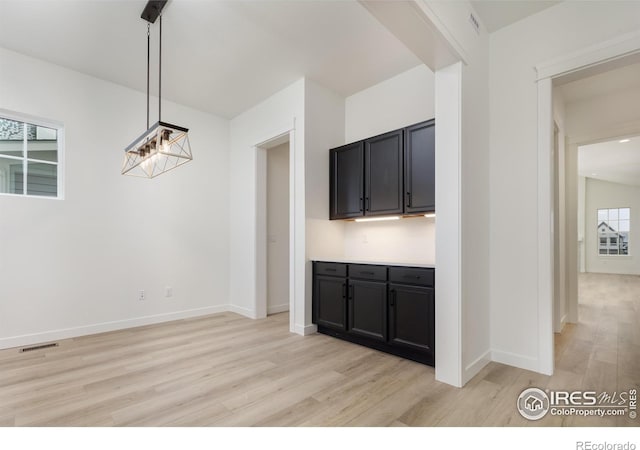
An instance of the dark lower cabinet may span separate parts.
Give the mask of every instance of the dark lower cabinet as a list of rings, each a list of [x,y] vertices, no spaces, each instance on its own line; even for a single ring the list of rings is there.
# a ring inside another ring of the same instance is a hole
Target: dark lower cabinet
[[[389,284],[389,342],[394,345],[418,351],[433,353],[435,334],[433,323],[429,318],[434,318],[434,289],[432,288],[394,284]]]
[[[435,311],[434,268],[425,268],[322,262],[313,262],[313,320],[319,332],[434,366],[435,336]]]
[[[345,278],[317,275],[314,280],[314,291],[313,298],[315,299],[313,308],[315,323],[321,326],[339,330],[346,330],[346,291],[347,287]]]
[[[387,339],[387,284],[383,282],[379,282],[356,280],[352,280],[349,284],[348,315],[348,331],[355,334],[385,342]]]

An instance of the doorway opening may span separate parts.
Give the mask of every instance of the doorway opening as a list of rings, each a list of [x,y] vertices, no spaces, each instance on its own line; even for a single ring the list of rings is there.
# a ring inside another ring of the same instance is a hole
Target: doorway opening
[[[636,268],[633,259],[633,212],[636,199],[640,197],[640,140],[640,114],[637,110],[635,96],[640,97],[640,62],[636,54],[601,63],[554,79],[552,91],[553,120],[558,124],[553,140],[551,164],[554,187],[553,204],[553,320],[555,369],[578,380],[582,389],[605,391],[635,387],[631,380],[640,367],[635,363],[640,357],[637,330],[640,321],[638,295],[640,291],[640,267]],[[635,138],[639,147],[634,152]]]
[[[281,314],[288,317],[289,328],[292,332],[294,328],[294,289],[295,285],[294,256],[294,197],[293,193],[294,175],[294,147],[293,130],[289,130],[261,143],[256,146],[256,236],[256,319],[264,318],[270,315]]]
[[[267,150],[267,206],[266,210],[267,222],[267,315],[281,313],[289,310],[289,241],[290,235],[289,220],[289,141]]]

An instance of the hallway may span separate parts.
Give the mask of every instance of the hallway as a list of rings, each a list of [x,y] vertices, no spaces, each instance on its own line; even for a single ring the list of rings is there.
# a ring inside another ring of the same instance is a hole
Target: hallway
[[[587,273],[580,273],[579,278],[579,324],[566,324],[561,334],[556,334],[555,342],[556,370],[553,379],[563,378],[567,381],[560,388],[566,388],[601,391],[619,391],[633,388],[640,389],[640,276]],[[578,420],[578,425],[602,425],[606,419],[587,418]]]

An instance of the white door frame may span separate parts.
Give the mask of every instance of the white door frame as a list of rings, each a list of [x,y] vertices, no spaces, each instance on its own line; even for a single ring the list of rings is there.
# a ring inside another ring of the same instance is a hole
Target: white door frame
[[[640,52],[640,32],[632,32],[536,66],[538,95],[538,190],[537,201],[538,223],[538,355],[539,372],[551,375],[554,369],[553,302],[553,273],[554,269],[553,252],[553,163],[552,159],[553,141],[553,110],[552,85],[553,79],[632,55]]]
[[[296,250],[298,246],[295,238],[301,234],[296,229],[295,217],[297,212],[295,193],[295,119],[293,125],[277,130],[254,146],[254,152],[256,160],[256,234],[255,238],[256,248],[256,285],[254,309],[257,319],[265,318],[267,314],[267,181],[267,153],[268,149],[282,144],[288,141],[289,145],[289,327],[291,332],[295,332],[295,316],[296,308],[295,301],[296,297],[295,291],[297,276],[300,272],[304,277],[304,259],[300,271],[296,271]],[[301,245],[304,247],[304,240]]]

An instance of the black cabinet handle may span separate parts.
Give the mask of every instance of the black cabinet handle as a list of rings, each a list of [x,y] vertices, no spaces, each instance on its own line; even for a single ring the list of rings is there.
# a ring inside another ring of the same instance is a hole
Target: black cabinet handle
[[[411,192],[408,192],[406,193],[407,197],[407,207],[412,207],[411,194]]]
[[[342,297],[343,299],[346,298],[346,284],[343,283],[342,286]]]
[[[353,299],[354,295],[354,286],[352,285],[350,285],[350,292],[349,299]]]
[[[396,290],[391,290],[390,293],[390,306],[395,306],[396,298],[396,294],[397,296]]]
[[[368,196],[366,199],[366,211],[369,211],[370,207],[370,201]]]
[[[422,276],[412,275],[404,275],[403,278],[414,279],[420,279],[421,277]]]
[[[364,200],[361,196],[360,201],[360,211],[361,213],[364,209]]]
[[[360,274],[363,275],[375,275],[375,273],[371,271],[361,271]]]
[[[338,271],[334,268],[326,268],[325,271],[328,272],[335,272]]]

